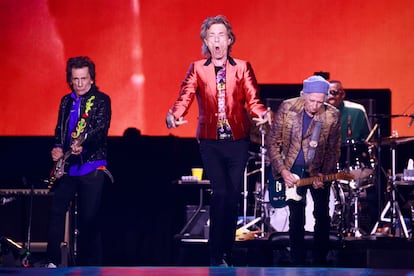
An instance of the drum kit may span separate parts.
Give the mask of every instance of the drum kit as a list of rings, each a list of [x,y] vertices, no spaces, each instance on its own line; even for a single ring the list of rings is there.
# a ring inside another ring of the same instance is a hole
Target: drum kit
[[[383,222],[391,223],[391,234],[394,234],[396,225],[402,225],[402,235],[408,239],[408,232],[395,196],[395,187],[394,182],[395,178],[395,145],[403,144],[414,141],[414,137],[387,137],[382,139],[382,145],[375,141],[370,142],[370,135],[365,142],[356,142],[350,139],[341,147],[341,154],[337,166],[338,172],[346,172],[353,175],[353,180],[337,180],[332,182],[329,206],[331,221],[331,230],[341,238],[352,237],[358,238],[368,234],[375,235]],[[261,174],[260,180],[256,182],[254,196],[255,200],[254,209],[255,222],[262,222],[262,232],[287,232],[289,228],[289,210],[287,205],[274,205],[271,186],[274,181],[270,167],[270,163],[266,156],[263,137],[266,130],[261,129],[261,139],[252,140],[260,143],[260,154],[251,153],[252,157],[248,160],[260,159],[260,161],[255,161],[255,165],[260,165],[260,169],[253,167],[249,173],[247,165],[245,173],[245,203],[244,216],[246,220],[247,208],[247,176],[260,172]],[[381,184],[378,178],[384,173],[379,161],[380,157],[378,155],[381,145],[390,146],[392,155],[392,175],[388,177],[391,183],[391,189],[387,192],[391,201],[386,204],[384,209],[378,217],[378,221],[370,233],[365,229],[360,228],[361,207],[360,200],[367,197],[367,192],[373,193],[374,187]],[[309,190],[307,196],[305,231],[313,232],[314,225],[312,196],[311,198]],[[390,219],[384,218],[390,212]]]

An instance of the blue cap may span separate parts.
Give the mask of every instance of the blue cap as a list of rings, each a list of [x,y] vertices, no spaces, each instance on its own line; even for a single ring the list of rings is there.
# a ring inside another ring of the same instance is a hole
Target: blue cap
[[[304,80],[303,85],[303,92],[306,93],[323,93],[327,95],[328,95],[330,86],[328,81],[326,81],[323,77],[319,76],[312,76]]]

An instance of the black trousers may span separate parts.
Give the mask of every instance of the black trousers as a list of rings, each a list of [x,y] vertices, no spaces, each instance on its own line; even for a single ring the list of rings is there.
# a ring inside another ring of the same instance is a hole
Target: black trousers
[[[74,198],[77,193],[78,197],[78,229],[79,231],[77,265],[101,265],[102,261],[102,250],[100,214],[100,210],[105,179],[105,173],[100,170],[96,170],[84,176],[64,176],[60,181],[56,183],[53,189],[54,194],[49,213],[47,254],[50,262],[57,264],[61,264],[61,253],[60,246],[64,239],[65,217],[70,203]]]
[[[210,260],[213,265],[223,259],[224,255],[230,256],[234,244],[237,222],[239,205],[243,180],[243,174],[248,158],[249,141],[245,139],[235,141],[229,140],[200,140],[200,151],[206,175],[210,181],[212,189],[212,194],[210,204],[210,225],[209,240]]]
[[[315,219],[313,248],[313,264],[320,266],[326,264],[326,259],[329,248],[330,223],[331,219],[329,213],[329,206],[330,186],[326,185],[323,189],[315,189],[311,186],[298,188],[297,193],[302,196],[302,200],[299,201],[289,200],[288,204],[290,212],[289,223],[289,229],[291,253],[292,264],[295,266],[304,266],[306,258],[305,231],[304,229],[305,221],[306,193],[309,188],[314,202],[314,209],[313,214]],[[304,173],[301,177],[308,177]]]

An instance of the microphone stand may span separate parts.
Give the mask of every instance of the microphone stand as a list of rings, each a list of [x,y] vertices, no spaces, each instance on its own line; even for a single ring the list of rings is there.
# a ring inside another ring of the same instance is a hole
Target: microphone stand
[[[353,144],[352,136],[352,132],[350,124],[350,116],[348,119],[348,126],[346,144],[346,154],[345,167],[347,172],[351,171],[350,170],[351,162],[351,144]]]
[[[263,125],[264,124],[260,125],[261,139],[261,145],[260,149],[261,155],[261,184],[262,198],[264,201],[265,185],[265,170],[266,166],[265,161],[266,150],[265,145],[265,130]],[[263,202],[262,201],[261,208],[261,217],[263,218],[265,213],[264,206]],[[262,237],[264,234],[264,222],[263,220],[261,225]]]
[[[349,193],[348,198],[351,201],[350,206],[353,202],[354,208],[353,212],[354,224],[352,228],[347,229],[348,233],[353,235],[355,238],[359,238],[363,235],[362,231],[359,227],[358,201],[361,190],[358,186],[355,191],[351,188]],[[351,145],[354,145],[354,141],[352,138],[352,131],[351,116],[348,116],[347,128],[346,153],[346,162],[345,169],[348,173],[352,171],[351,164]],[[351,180],[350,184],[356,180]],[[357,159],[353,161],[358,161]],[[356,150],[356,148],[353,149]]]
[[[377,196],[377,222],[381,221],[381,217],[382,201],[382,181],[381,176],[382,168],[381,164],[382,152],[382,144],[381,123],[382,125],[381,119],[388,118],[386,117],[390,118],[391,115],[381,114],[372,114],[374,115],[370,115],[370,117],[375,117],[376,121],[374,126],[372,130],[368,136],[366,140],[366,142],[368,142],[374,134],[375,130],[377,133],[377,149],[376,147],[377,152],[376,156],[377,158],[376,176],[375,175],[376,180]],[[377,225],[375,225],[371,232],[371,235],[375,233],[377,229]]]
[[[30,267],[31,265],[30,258],[31,252],[30,254],[31,246],[31,232],[32,224],[33,204],[34,188],[34,184],[32,183],[30,187],[29,201],[28,214],[27,238],[26,248],[24,256],[22,260],[22,265],[25,267]],[[27,181],[26,177],[23,177],[22,180],[24,186],[27,186]]]
[[[381,201],[382,197],[382,184],[381,175],[382,177],[381,171],[382,167],[381,162],[381,155],[382,157],[381,148],[381,144],[382,140],[381,135],[381,124],[380,120],[377,120],[376,125],[378,126],[377,129],[377,161],[378,161],[376,173],[377,189],[377,217],[377,221],[381,221],[381,211],[382,205]]]

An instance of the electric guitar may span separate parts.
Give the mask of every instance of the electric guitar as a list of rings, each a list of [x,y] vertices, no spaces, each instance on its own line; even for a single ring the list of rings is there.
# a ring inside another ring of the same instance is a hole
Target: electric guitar
[[[275,179],[272,172],[270,172],[268,178],[268,183],[269,201],[272,207],[277,208],[282,208],[286,206],[287,205],[286,196],[286,190],[282,177],[281,180],[283,181],[277,180]]]
[[[61,158],[54,162],[54,165],[51,171],[50,176],[48,182],[48,188],[51,189],[56,181],[60,178],[65,174],[66,164],[67,159],[72,155],[72,149],[69,149],[69,150],[65,152],[63,156]],[[78,137],[75,141],[77,141],[78,146],[82,145],[82,143],[86,140],[87,134]]]
[[[342,172],[336,173],[318,176],[309,177],[300,179],[300,178],[297,174],[293,174],[298,180],[293,187],[287,187],[283,181],[283,178],[278,179],[273,181],[273,183],[269,183],[269,197],[271,205],[276,208],[280,208],[286,206],[288,200],[300,201],[303,197],[297,194],[297,188],[305,186],[310,185],[315,181],[327,182],[340,179],[345,180],[353,180],[355,177],[351,173]]]

